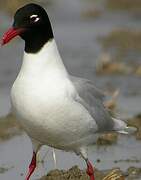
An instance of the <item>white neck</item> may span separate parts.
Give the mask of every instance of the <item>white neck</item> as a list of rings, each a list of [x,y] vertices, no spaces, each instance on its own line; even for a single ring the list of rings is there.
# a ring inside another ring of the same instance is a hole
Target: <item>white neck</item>
[[[31,76],[31,75],[35,76],[37,75],[38,77],[40,73],[45,72],[49,74],[51,73],[53,76],[53,74],[59,76],[59,75],[64,76],[64,75],[67,76],[67,72],[65,68],[59,53],[57,47],[55,40],[53,39],[44,45],[43,47],[38,53],[34,54],[24,52],[23,65],[22,63],[21,72],[19,73],[23,73],[22,72],[27,75],[27,74]]]

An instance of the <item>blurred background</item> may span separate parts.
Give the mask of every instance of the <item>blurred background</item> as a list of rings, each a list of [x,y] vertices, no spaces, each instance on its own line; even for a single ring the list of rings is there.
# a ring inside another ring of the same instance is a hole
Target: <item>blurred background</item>
[[[119,167],[123,171],[130,174],[130,170],[134,175],[131,177],[134,179],[141,178],[141,152],[140,154],[141,144],[140,142],[141,138],[141,1],[139,0],[67,0],[38,0],[34,1],[28,0],[6,0],[0,2],[0,32],[1,36],[11,26],[13,19],[13,15],[18,8],[30,2],[34,2],[43,6],[48,12],[53,28],[58,47],[69,73],[89,79],[108,96],[105,105],[112,109],[113,113],[126,121],[131,125],[138,127],[138,131],[135,136],[125,137],[117,137],[116,133],[109,136],[101,137],[98,142],[98,147],[93,147],[90,151],[90,157],[93,161],[98,169],[102,170],[111,169],[115,167]],[[26,134],[21,129],[10,112],[10,89],[16,77],[21,65],[24,46],[23,42],[19,37],[0,49],[0,136],[0,180],[9,180],[11,176],[15,180],[24,180],[24,176],[31,158],[32,150],[30,141]],[[84,164],[79,158],[72,154],[56,151],[57,157],[57,168],[62,168],[66,169],[76,164],[84,169]],[[51,155],[52,151],[50,148],[43,148],[43,154],[46,156],[44,165],[40,167],[35,174],[35,177],[41,177],[46,172],[55,167]],[[46,155],[46,150],[48,150]]]

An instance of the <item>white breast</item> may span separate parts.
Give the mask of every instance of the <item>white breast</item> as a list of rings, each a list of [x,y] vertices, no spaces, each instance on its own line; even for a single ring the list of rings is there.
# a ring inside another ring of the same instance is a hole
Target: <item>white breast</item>
[[[92,118],[84,107],[78,103],[73,100],[73,97],[76,93],[74,88],[63,65],[55,45],[53,42],[42,49],[39,53],[35,55],[25,54],[23,64],[20,72],[12,88],[11,93],[11,98],[12,106],[13,110],[17,116],[20,120],[23,126],[29,135],[34,138],[46,144],[51,145],[55,147],[60,147],[78,140],[82,137],[88,135],[90,130],[94,126],[96,127]]]

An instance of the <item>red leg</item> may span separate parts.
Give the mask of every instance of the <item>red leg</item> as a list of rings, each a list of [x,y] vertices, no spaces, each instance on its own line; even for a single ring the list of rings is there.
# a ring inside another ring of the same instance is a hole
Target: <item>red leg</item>
[[[89,162],[91,161],[87,161],[87,171],[86,171],[90,178],[90,180],[95,180],[94,174],[94,170],[93,165]]]
[[[36,154],[37,153],[33,152],[33,156],[31,162],[29,166],[29,170],[27,176],[26,175],[26,180],[30,180],[30,178],[36,167]]]

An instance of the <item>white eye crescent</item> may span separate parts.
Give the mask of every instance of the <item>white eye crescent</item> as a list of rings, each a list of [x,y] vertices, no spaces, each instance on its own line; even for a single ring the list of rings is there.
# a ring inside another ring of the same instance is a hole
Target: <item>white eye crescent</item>
[[[32,22],[37,22],[41,19],[37,16],[39,15],[32,15],[31,14],[30,19],[34,21]]]

